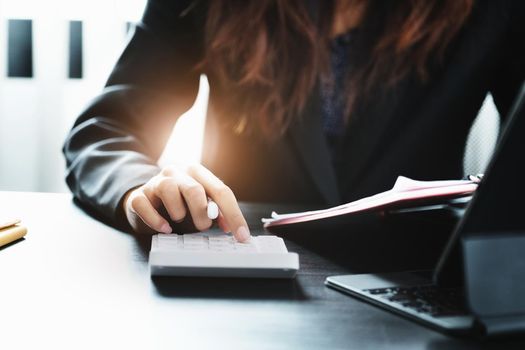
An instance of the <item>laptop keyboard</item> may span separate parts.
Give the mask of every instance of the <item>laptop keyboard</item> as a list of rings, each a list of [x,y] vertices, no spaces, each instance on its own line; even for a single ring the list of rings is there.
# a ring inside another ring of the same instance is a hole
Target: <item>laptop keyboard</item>
[[[420,313],[428,314],[433,317],[440,317],[466,315],[469,314],[464,301],[464,296],[462,290],[457,288],[441,288],[430,285],[425,286],[383,288],[363,290],[375,296],[414,310]]]

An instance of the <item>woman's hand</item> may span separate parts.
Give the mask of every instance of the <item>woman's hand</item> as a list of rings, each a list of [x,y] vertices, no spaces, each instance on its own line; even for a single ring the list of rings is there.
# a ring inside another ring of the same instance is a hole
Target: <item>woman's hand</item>
[[[220,210],[217,222],[224,232],[231,232],[238,241],[243,242],[249,239],[250,235],[247,223],[243,216],[232,190],[212,173],[202,165],[192,165],[185,171],[173,166],[164,168],[160,173],[152,178],[145,184],[128,192],[123,203],[127,219],[134,231],[138,233],[153,233],[158,232],[171,233],[172,229],[166,219],[159,213],[159,209],[164,206],[171,219],[175,222],[181,222],[187,215],[191,215],[194,225],[198,230],[202,231],[211,228],[212,220],[208,218],[207,213],[208,197],[216,202]]]

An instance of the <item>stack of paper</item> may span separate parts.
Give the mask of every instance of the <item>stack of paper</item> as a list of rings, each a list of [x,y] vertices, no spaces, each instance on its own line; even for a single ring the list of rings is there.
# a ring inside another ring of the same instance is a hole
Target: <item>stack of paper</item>
[[[403,206],[407,207],[424,201],[452,199],[472,195],[478,186],[479,180],[418,181],[407,178],[399,175],[393,188],[387,191],[355,201],[338,206],[326,209],[296,213],[282,214],[272,212],[271,218],[262,218],[265,227],[279,226],[324,219],[337,216],[367,211],[384,210],[391,208]]]

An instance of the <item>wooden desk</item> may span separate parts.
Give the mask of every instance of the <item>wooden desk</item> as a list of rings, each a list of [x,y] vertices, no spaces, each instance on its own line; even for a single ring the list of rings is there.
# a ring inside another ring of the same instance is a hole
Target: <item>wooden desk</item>
[[[148,240],[138,240],[128,234],[117,231],[89,217],[73,204],[70,194],[0,192],[0,214],[20,217],[29,230],[26,239],[0,250],[0,348],[5,349],[62,349],[110,349],[185,349],[196,348],[261,349],[465,349],[478,348],[480,343],[450,338],[327,288],[322,284],[326,276],[350,271],[292,242],[288,242],[289,249],[300,253],[301,269],[295,281],[170,278],[151,281],[147,264]],[[268,213],[269,208],[245,205],[244,210],[255,233],[263,232],[257,219]],[[503,347],[523,348],[524,343],[507,343]],[[483,345],[488,348],[502,348],[502,343]]]

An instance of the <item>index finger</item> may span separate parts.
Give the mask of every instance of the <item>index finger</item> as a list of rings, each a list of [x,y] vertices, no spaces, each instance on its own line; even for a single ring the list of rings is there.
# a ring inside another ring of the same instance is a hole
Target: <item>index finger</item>
[[[232,190],[211,172],[202,165],[193,165],[188,168],[188,174],[203,186],[206,192],[211,199],[216,202],[234,236],[238,241],[243,242],[250,238],[250,232],[248,226],[235,197]]]

